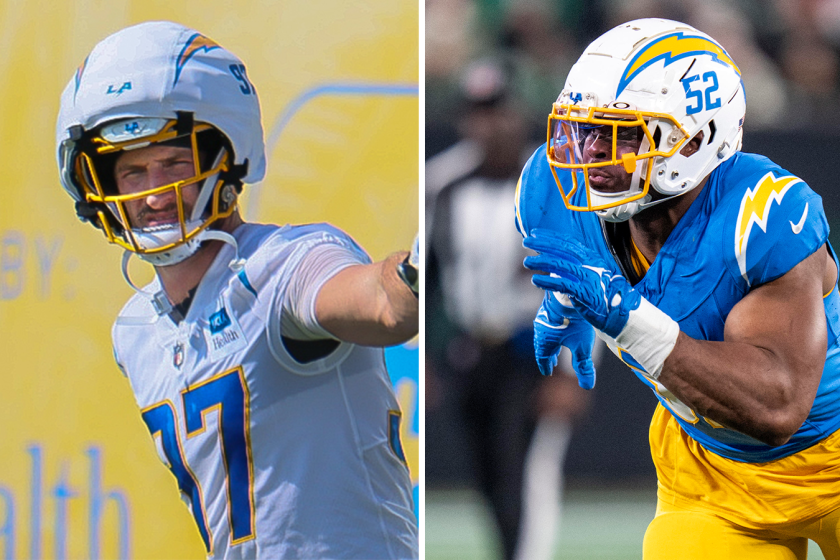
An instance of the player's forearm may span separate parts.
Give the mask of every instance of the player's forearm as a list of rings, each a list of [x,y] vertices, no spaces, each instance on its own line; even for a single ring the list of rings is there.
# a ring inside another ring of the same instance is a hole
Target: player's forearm
[[[553,274],[532,276],[532,282],[542,288],[570,295],[576,311],[616,346],[633,358],[647,374],[695,412],[771,445],[781,445],[797,431],[807,417],[815,397],[826,355],[826,322],[822,295],[825,291],[824,272],[828,253],[819,250],[780,277],[754,288],[729,310],[724,327],[723,342],[694,340],[681,331],[677,322],[642,296],[620,275],[613,274],[602,257],[570,236],[549,230],[534,229],[523,244],[540,255],[525,258],[525,267]]]
[[[391,255],[384,260],[374,264],[379,269],[375,272],[378,279],[376,290],[378,311],[375,322],[376,326],[371,334],[376,336],[388,344],[396,344],[405,342],[418,334],[419,328],[419,298],[408,286],[398,273],[398,265],[406,259],[408,252],[402,251]]]
[[[658,381],[699,415],[774,446],[784,444],[799,428],[807,417],[816,392],[816,384],[806,389],[809,394],[803,395],[803,379],[819,377],[819,371],[796,371],[767,349],[740,342],[716,342],[696,340],[680,332],[675,348],[666,360]]]
[[[348,267],[331,279],[321,292],[316,303],[316,312],[320,324],[337,338],[349,342],[371,346],[388,346],[403,343],[417,334],[419,325],[419,300],[397,273],[397,265],[405,259],[407,252],[399,252],[373,264]]]

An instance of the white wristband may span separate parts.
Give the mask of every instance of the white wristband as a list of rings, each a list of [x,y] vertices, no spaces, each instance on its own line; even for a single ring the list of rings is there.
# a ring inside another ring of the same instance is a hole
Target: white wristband
[[[652,379],[656,380],[661,373],[665,359],[669,356],[675,345],[680,331],[678,323],[648,301],[642,297],[640,307],[631,311],[626,325],[615,339],[618,346],[628,352],[645,370]]]

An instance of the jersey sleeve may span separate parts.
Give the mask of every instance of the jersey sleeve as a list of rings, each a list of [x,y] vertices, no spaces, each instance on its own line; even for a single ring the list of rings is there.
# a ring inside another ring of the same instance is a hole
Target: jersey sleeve
[[[274,333],[303,340],[334,338],[318,323],[315,313],[315,303],[318,293],[325,283],[343,269],[353,265],[370,263],[371,259],[351,237],[342,231],[328,224],[316,224],[297,228],[292,235],[289,256],[284,267],[285,281],[278,282],[272,316],[269,321],[275,324]]]
[[[800,178],[780,170],[771,170],[756,180],[749,181],[749,187],[744,191],[739,201],[733,200],[729,209],[730,234],[724,237],[724,251],[730,255],[727,262],[730,273],[746,282],[748,288],[758,286],[779,278],[815,251],[828,240],[829,228],[820,197]]]
[[[277,308],[281,310],[281,329],[287,337],[304,340],[335,338],[319,324],[315,312],[315,301],[318,293],[325,283],[339,272],[350,266],[370,262],[365,256],[346,244],[331,242],[324,242],[314,246],[304,255],[291,278],[288,286]]]
[[[113,357],[119,371],[124,377],[128,377],[125,367],[119,355],[116,343],[114,330],[112,330],[112,347]]]

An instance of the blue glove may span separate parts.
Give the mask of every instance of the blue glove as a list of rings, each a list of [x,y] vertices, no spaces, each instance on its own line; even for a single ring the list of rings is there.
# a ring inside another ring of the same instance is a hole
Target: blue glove
[[[524,246],[541,254],[527,257],[523,263],[527,269],[549,272],[552,276],[537,274],[532,277],[532,283],[544,289],[569,294],[574,308],[591,325],[615,339],[626,325],[631,312],[640,306],[642,297],[622,275],[612,273],[607,264],[596,252],[588,248],[572,237],[544,229],[534,229],[524,241]]]
[[[543,302],[534,321],[534,347],[536,360],[540,371],[543,375],[550,375],[557,364],[561,347],[566,346],[571,351],[573,368],[577,376],[579,385],[585,389],[593,389],[595,382],[595,369],[591,357],[595,336],[594,330],[573,308],[564,306],[551,292],[546,292]]]

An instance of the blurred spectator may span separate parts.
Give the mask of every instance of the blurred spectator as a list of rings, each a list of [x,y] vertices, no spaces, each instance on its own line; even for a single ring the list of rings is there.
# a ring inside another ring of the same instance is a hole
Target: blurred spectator
[[[476,9],[473,0],[426,0],[425,11],[425,62],[424,75],[426,135],[426,157],[436,153],[457,140],[454,127],[450,124],[456,117],[458,99],[457,76],[477,48],[473,26]]]
[[[501,50],[516,61],[516,86],[525,105],[538,116],[545,114],[561,88],[566,75],[577,54],[591,39],[619,23],[643,17],[659,17],[683,21],[717,38],[739,63],[747,85],[748,109],[745,127],[750,130],[796,126],[800,128],[834,126],[840,117],[834,108],[840,99],[840,0],[451,0],[426,0],[426,58],[428,122],[433,153],[457,138],[453,135],[437,137],[441,124],[458,118],[453,112],[457,77],[467,60],[479,54]]]
[[[606,30],[629,20],[647,17],[657,17],[680,21],[693,26],[715,38],[738,62],[746,87],[747,103],[746,126],[756,129],[776,126],[787,113],[787,93],[786,84],[778,66],[759,46],[752,26],[744,11],[743,1],[705,0],[701,2],[686,2],[682,0],[604,0],[611,8],[604,11],[611,14]]]
[[[838,56],[825,41],[813,34],[801,36],[795,41],[786,41],[781,54],[782,69],[790,82],[790,94],[794,102],[792,109],[787,115],[792,123],[804,126],[818,123],[824,126],[833,126],[840,123],[840,115],[837,110],[840,93],[837,86],[838,76]]]
[[[721,0],[708,0],[703,3],[696,3],[687,12],[686,22],[715,38],[730,54],[738,63],[744,83],[749,85],[745,88],[747,99],[746,125],[754,129],[774,127],[785,117],[788,111],[788,94],[784,78],[778,67],[769,56],[759,47],[754,30],[744,12],[735,4]]]
[[[577,58],[580,43],[590,39],[590,34],[601,28],[601,18],[595,1],[567,0],[478,0],[478,21],[476,42],[485,49],[504,49],[507,55],[516,60],[516,74],[514,78],[518,96],[529,112],[544,116],[562,88],[567,73]]]
[[[822,0],[817,2],[813,2],[813,14],[812,18],[816,28],[819,33],[827,42],[831,44],[834,50],[840,49],[840,3],[836,0]]]
[[[840,118],[836,109],[840,96],[838,85],[840,78],[840,59],[838,55],[838,1],[801,0],[792,2],[775,2],[775,6],[783,25],[784,32],[778,51],[778,60],[789,85],[791,97],[794,101],[789,117],[797,124],[807,126],[818,124],[824,126],[834,126],[840,123]]]
[[[459,83],[460,100],[457,127],[459,142],[426,163],[427,231],[426,337],[427,413],[432,416],[439,407],[452,406],[465,430],[478,488],[490,504],[499,530],[504,558],[550,559],[558,521],[563,461],[571,434],[570,421],[584,411],[590,395],[578,387],[569,363],[569,376],[558,370],[551,378],[540,377],[534,358],[532,322],[543,292],[530,284],[530,273],[521,266],[525,253],[513,223],[514,195],[520,170],[535,146],[529,145],[526,120],[511,87],[512,68],[506,61],[486,58],[469,66]],[[433,441],[426,445],[447,445],[446,441]]]

